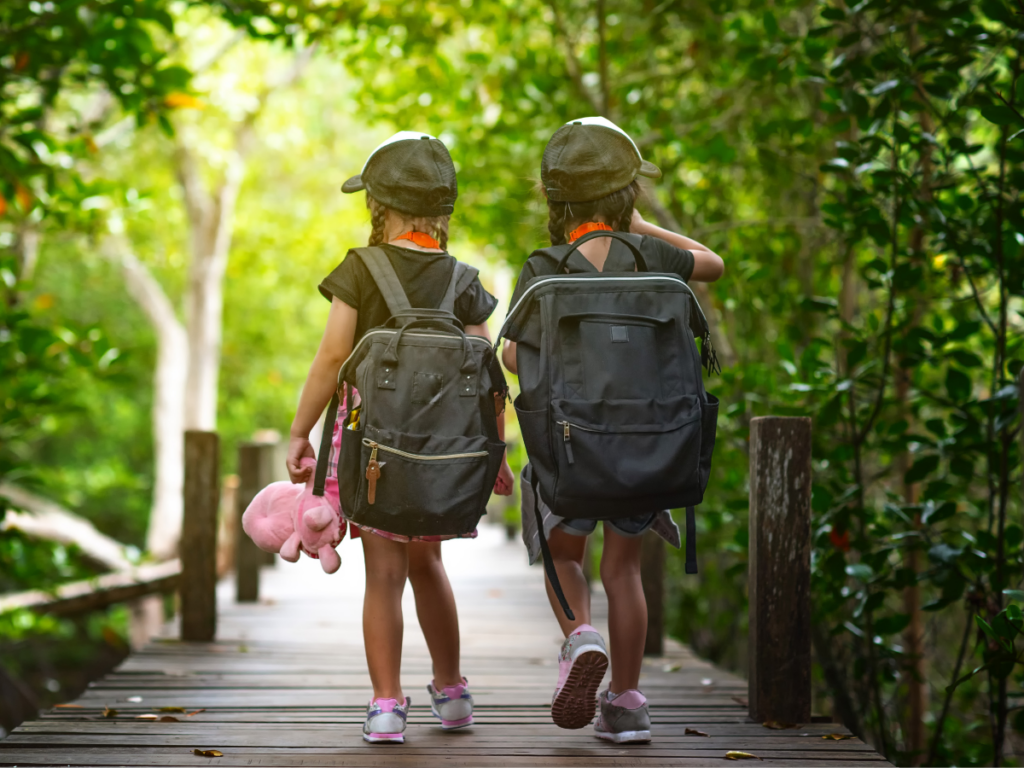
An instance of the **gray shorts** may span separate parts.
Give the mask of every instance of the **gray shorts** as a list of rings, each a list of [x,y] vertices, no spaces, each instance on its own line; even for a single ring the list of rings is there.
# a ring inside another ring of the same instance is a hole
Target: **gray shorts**
[[[522,518],[522,538],[527,547],[530,562],[535,563],[541,556],[540,536],[549,537],[550,531],[557,527],[573,535],[585,536],[595,531],[597,520],[567,520],[554,514],[541,499],[535,498],[532,485],[532,468],[528,463],[522,470],[520,488],[522,496],[521,510]],[[625,536],[638,536],[650,529],[678,550],[681,544],[680,532],[667,509],[659,512],[604,522],[619,534]],[[543,524],[538,531],[537,515],[539,510]]]
[[[624,537],[636,537],[642,535],[653,526],[659,513],[649,513],[633,517],[604,521],[605,528],[611,528],[617,534]],[[598,519],[563,519],[556,527],[565,532],[573,535],[586,536],[592,534],[596,530]]]

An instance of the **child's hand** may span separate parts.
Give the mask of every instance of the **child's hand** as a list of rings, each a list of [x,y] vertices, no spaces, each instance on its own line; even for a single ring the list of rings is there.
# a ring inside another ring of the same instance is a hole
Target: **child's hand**
[[[286,463],[291,483],[303,483],[307,482],[313,471],[311,467],[301,467],[302,458],[316,458],[313,448],[307,437],[290,437]]]
[[[498,495],[507,496],[512,495],[514,483],[514,477],[506,459],[504,458],[494,485],[494,493]]]

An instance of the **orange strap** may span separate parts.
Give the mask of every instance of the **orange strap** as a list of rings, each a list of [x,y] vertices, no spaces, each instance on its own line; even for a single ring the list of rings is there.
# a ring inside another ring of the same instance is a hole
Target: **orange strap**
[[[588,222],[571,231],[569,235],[569,243],[573,242],[580,237],[594,231],[613,231],[613,228],[603,223],[595,222]]]
[[[427,248],[440,249],[440,243],[428,234],[416,231],[410,231],[399,236],[393,240],[408,240],[421,247]]]

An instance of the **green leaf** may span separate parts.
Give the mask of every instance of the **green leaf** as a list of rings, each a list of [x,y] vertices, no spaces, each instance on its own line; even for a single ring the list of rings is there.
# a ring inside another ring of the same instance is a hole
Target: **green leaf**
[[[993,628],[979,615],[975,615],[975,621],[979,628],[990,638],[995,641],[999,639]]]
[[[1024,540],[1024,531],[1018,524],[1011,524],[1004,529],[1004,543],[1006,547],[1011,550],[1017,549]]]
[[[845,569],[846,574],[865,582],[871,579],[873,575],[873,571],[871,567],[863,563],[848,564]]]
[[[846,18],[846,14],[842,9],[833,7],[827,7],[821,11],[822,18],[831,21],[840,21]]]
[[[1020,601],[1024,604],[1024,590],[1008,589],[1002,590],[1002,594],[1014,600]]]
[[[926,525],[934,525],[947,519],[956,514],[957,506],[954,502],[948,501],[936,507],[934,502],[928,501],[925,506],[925,510],[922,516],[922,522]]]
[[[904,481],[907,485],[918,482],[924,479],[938,468],[940,460],[938,455],[933,454],[917,459],[909,471],[905,472]]]
[[[969,400],[972,392],[972,386],[971,379],[964,373],[955,368],[950,367],[947,372],[945,384],[950,398],[957,403],[963,403]]]
[[[877,96],[881,95],[897,87],[901,82],[897,79],[892,79],[880,83],[873,88],[870,92],[872,95]]]
[[[958,364],[966,368],[979,367],[983,365],[981,358],[973,353],[963,350],[952,350],[949,354]]]
[[[775,15],[770,10],[766,10],[763,15],[764,28],[767,35],[773,38],[777,36],[779,32],[779,27]]]
[[[933,546],[929,549],[929,556],[933,559],[937,561],[948,565],[954,563],[959,556],[964,552],[962,550],[944,543],[940,543]]]
[[[1010,108],[1005,106],[992,104],[980,106],[980,111],[983,117],[991,123],[1001,126],[1009,125],[1013,123],[1017,120],[1016,116]]]
[[[895,614],[895,615],[883,617],[875,622],[874,627],[874,631],[880,635],[888,635],[897,634],[906,628],[909,624],[910,620],[910,616],[906,614]]]

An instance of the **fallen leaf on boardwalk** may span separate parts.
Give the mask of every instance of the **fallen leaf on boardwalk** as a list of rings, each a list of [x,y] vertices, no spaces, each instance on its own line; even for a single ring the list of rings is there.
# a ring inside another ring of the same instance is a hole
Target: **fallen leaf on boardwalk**
[[[54,708],[70,709],[75,708],[73,709],[83,708],[82,705],[66,703],[56,704]]]
[[[197,756],[210,757],[218,757],[223,756],[223,753],[218,750],[213,749],[207,750],[202,750],[195,748],[192,753]]]
[[[187,711],[186,708],[178,706],[166,706],[164,707],[154,708],[154,711],[160,712],[173,713],[184,713]]]
[[[243,645],[239,645],[238,650],[239,653],[248,653],[249,649],[247,645],[241,644]]]
[[[682,666],[680,663],[676,663],[672,664],[666,664],[663,668],[663,672],[675,672],[681,670]]]
[[[159,722],[180,722],[179,718],[169,715],[166,715],[159,717]]]
[[[748,699],[736,696],[732,696],[732,700],[742,706],[747,707],[749,706]]]
[[[751,753],[740,751],[728,751],[725,756],[726,759],[734,760],[751,759],[763,760],[763,759]]]
[[[852,735],[846,734],[833,733],[822,736],[823,739],[839,741],[844,740],[851,739]]]
[[[687,727],[685,730],[685,735],[693,735],[705,737],[709,737],[709,734],[696,729]]]
[[[137,715],[135,719],[150,721],[156,721],[160,718],[157,714],[148,713],[146,714]]]
[[[200,709],[196,710],[187,714],[187,717],[193,717],[193,716],[206,711],[205,707]]]
[[[765,728],[776,730],[795,729],[800,726],[797,724],[787,723],[776,721],[767,721],[762,724]]]
[[[103,713],[103,717],[108,718],[115,718],[118,714],[118,710],[109,708],[110,707],[105,707]]]
[[[710,678],[702,678],[700,682],[702,686],[710,686],[714,684],[714,680]]]
[[[143,701],[143,697],[139,696],[131,696],[126,699],[127,702],[134,703],[140,703]]]

